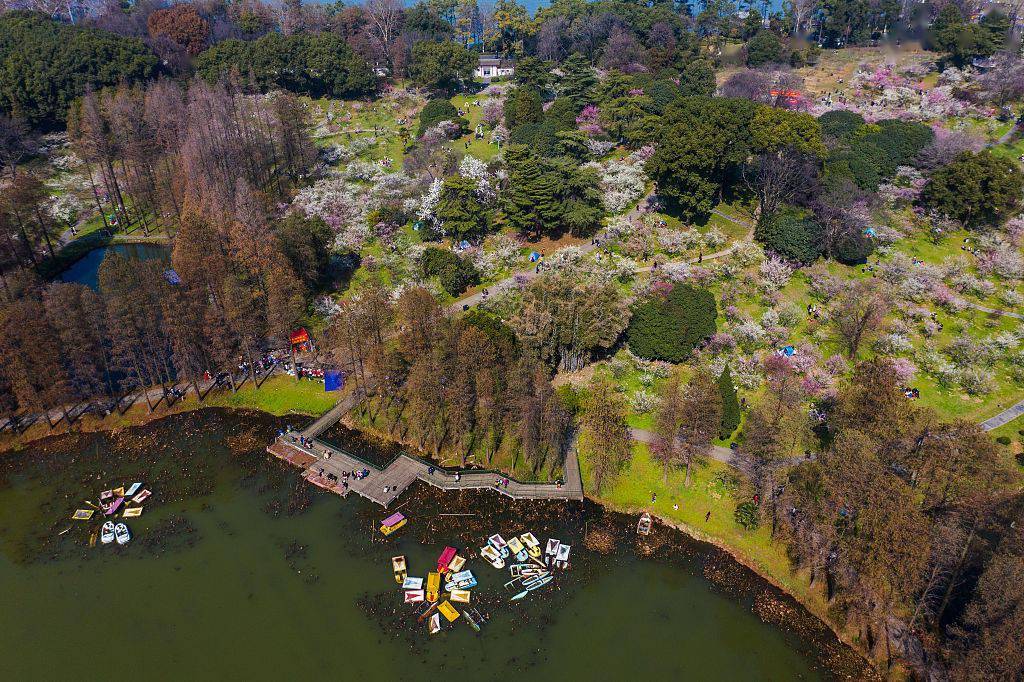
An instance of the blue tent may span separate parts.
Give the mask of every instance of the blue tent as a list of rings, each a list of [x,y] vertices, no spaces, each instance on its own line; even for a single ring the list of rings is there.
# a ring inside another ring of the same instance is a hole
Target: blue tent
[[[324,372],[325,390],[327,392],[341,390],[344,385],[344,373],[339,370],[328,370]]]
[[[871,227],[868,227],[864,232],[865,236],[871,237],[875,237],[876,236],[876,232],[875,228]]]
[[[163,272],[163,276],[168,283],[172,285],[177,285],[181,284],[181,279],[177,272],[173,269],[168,269]]]
[[[529,258],[530,262],[535,262],[539,260],[541,256],[538,252],[534,251],[532,253],[531,251]]]
[[[795,353],[795,348],[790,345],[782,348],[782,354],[788,357],[792,357]]]

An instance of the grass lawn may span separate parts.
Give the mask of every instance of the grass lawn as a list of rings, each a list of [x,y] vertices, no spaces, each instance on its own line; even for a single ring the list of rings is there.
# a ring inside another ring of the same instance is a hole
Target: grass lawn
[[[203,405],[209,407],[243,408],[257,410],[280,416],[291,414],[318,416],[332,408],[339,398],[339,393],[325,393],[323,384],[317,381],[302,380],[297,382],[292,376],[278,375],[270,378],[258,389],[249,381],[234,394],[227,390],[214,392],[209,395]],[[190,401],[184,401],[186,407],[196,407],[194,394],[189,393]]]
[[[691,486],[683,486],[685,475],[682,469],[672,469],[665,484],[662,467],[652,459],[645,444],[635,444],[632,461],[602,493],[596,493],[590,483],[590,465],[587,459],[585,445],[581,443],[581,466],[588,495],[616,510],[631,513],[646,511],[692,530],[695,535],[719,542],[733,551],[759,572],[770,577],[821,614],[823,610],[820,597],[808,587],[807,581],[793,571],[783,545],[770,540],[770,524],[763,525],[755,532],[748,531],[735,522],[733,515],[737,501],[730,485],[724,485],[720,479],[731,477],[731,467],[713,460],[691,468]],[[652,492],[657,494],[657,502],[651,503]],[[705,516],[710,510],[711,516],[705,522]]]

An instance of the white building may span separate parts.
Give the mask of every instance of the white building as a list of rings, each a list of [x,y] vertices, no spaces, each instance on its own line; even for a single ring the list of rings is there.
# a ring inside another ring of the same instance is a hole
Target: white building
[[[489,80],[500,77],[504,78],[511,77],[514,73],[514,60],[509,58],[500,57],[497,55],[480,55],[477,67],[474,72],[474,77],[485,80]]]

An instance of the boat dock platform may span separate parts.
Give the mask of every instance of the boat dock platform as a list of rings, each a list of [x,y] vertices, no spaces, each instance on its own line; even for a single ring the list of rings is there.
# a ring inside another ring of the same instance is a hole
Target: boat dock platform
[[[386,508],[417,480],[444,490],[491,489],[513,499],[582,500],[584,496],[578,461],[575,451],[566,457],[564,484],[546,483],[524,483],[508,478],[508,486],[495,484],[498,478],[507,478],[497,472],[472,469],[455,472],[433,467],[425,461],[402,453],[382,469],[319,439],[312,438],[311,447],[300,445],[298,433],[289,433],[280,437],[267,448],[269,453],[304,470],[302,476],[313,484],[346,497],[351,491]],[[356,479],[343,473],[364,470],[371,472],[364,478]],[[322,418],[314,423],[318,428],[327,420]],[[337,478],[327,478],[330,473]]]

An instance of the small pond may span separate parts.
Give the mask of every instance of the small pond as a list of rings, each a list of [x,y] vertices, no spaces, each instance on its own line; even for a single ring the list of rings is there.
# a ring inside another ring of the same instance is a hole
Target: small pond
[[[94,289],[98,289],[98,275],[99,269],[107,253],[113,252],[125,258],[137,260],[164,259],[170,260],[170,248],[162,244],[146,244],[115,244],[94,249],[72,265],[60,275],[60,280],[66,282],[75,282],[84,284]]]

